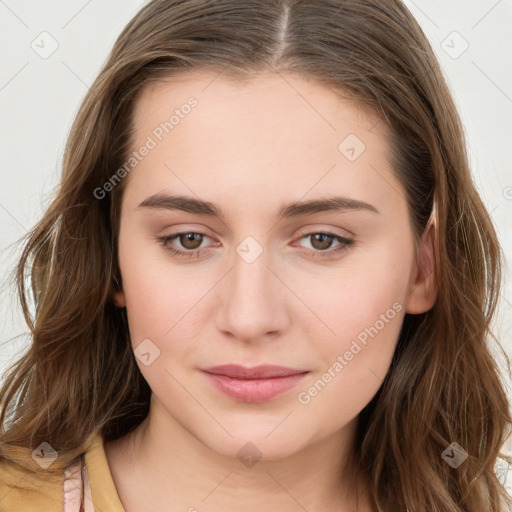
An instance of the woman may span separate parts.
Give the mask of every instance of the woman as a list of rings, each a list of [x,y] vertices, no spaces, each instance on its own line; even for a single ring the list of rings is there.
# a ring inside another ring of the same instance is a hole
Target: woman
[[[31,510],[64,506],[66,510],[277,510],[498,512],[510,503],[493,469],[512,424],[507,399],[488,345],[500,287],[500,250],[494,227],[471,179],[460,120],[431,47],[415,20],[399,0],[237,1],[153,0],[125,28],[81,106],[67,144],[60,191],[26,242],[17,273],[19,293],[34,339],[29,351],[10,371],[1,394],[2,416],[9,419],[0,436],[0,510]],[[24,276],[30,276],[37,312],[30,318]]]

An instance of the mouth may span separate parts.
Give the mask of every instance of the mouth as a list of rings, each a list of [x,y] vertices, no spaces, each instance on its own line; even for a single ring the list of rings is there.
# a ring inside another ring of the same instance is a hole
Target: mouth
[[[281,394],[297,385],[310,371],[272,365],[262,365],[254,367],[247,367],[229,364],[203,369],[202,371],[216,389],[239,401],[248,402],[265,402]]]

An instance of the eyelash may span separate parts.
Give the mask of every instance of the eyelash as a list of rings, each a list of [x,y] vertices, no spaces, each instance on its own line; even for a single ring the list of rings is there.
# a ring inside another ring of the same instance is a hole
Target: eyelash
[[[354,244],[354,240],[333,233],[320,231],[321,232],[312,232],[302,235],[299,240],[315,235],[326,235],[341,243],[336,249],[332,250],[318,251],[320,250],[311,250],[313,256],[328,257],[332,256],[335,253],[339,253],[344,251]],[[179,250],[168,246],[167,244],[181,235],[192,234],[198,235],[210,238],[206,233],[191,231],[184,232],[180,232],[167,236],[157,237],[160,244],[168,251],[178,257],[199,257],[200,254],[206,250],[203,249],[189,250],[187,251]]]

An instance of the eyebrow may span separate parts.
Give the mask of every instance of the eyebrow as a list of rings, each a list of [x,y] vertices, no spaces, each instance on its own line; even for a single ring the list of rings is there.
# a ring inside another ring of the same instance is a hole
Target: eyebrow
[[[380,213],[376,207],[366,202],[346,197],[332,196],[326,198],[306,201],[302,201],[290,203],[281,207],[278,214],[279,218],[283,219],[315,214],[322,212],[336,212],[364,210],[379,214]],[[218,218],[225,219],[225,215],[219,207],[210,202],[183,195],[166,195],[161,193],[157,193],[147,198],[140,203],[136,208],[143,208],[173,210],[179,210],[190,213]]]

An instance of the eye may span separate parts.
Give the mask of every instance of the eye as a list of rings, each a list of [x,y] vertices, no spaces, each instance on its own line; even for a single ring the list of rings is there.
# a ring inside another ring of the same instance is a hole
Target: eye
[[[181,257],[199,257],[205,253],[209,253],[211,249],[201,248],[201,245],[205,237],[210,238],[206,233],[198,232],[181,232],[157,238],[160,244],[167,250],[176,256]],[[300,237],[299,240],[311,238],[312,242],[312,256],[328,257],[347,249],[354,244],[354,240],[333,233],[325,232],[311,232]],[[175,240],[184,249],[176,248],[171,245]],[[338,243],[334,249],[330,249],[334,241]]]
[[[205,233],[199,232],[180,232],[168,236],[158,237],[158,240],[164,248],[173,254],[179,257],[197,257],[205,251],[200,248],[204,237],[209,238]],[[185,250],[175,248],[170,245],[175,239]],[[210,252],[207,249],[206,252]]]
[[[354,240],[348,238],[343,236],[332,233],[324,232],[315,232],[306,234],[300,237],[300,240],[302,240],[310,238],[314,256],[327,257],[344,250],[347,250],[350,246],[354,244]],[[338,242],[334,249],[331,249],[333,242]]]

